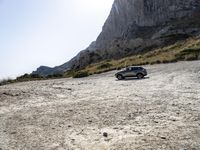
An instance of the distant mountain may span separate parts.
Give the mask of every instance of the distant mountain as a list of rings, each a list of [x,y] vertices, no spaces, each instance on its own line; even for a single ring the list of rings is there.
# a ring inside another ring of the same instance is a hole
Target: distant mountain
[[[140,53],[151,50],[155,48],[165,46],[187,38],[200,35],[200,0],[115,0],[111,10],[110,14],[105,23],[101,32],[96,41],[91,44],[87,49],[82,51],[68,62],[60,66],[52,68],[42,66],[37,69],[33,74],[39,74],[45,76],[51,74],[62,73],[68,70],[75,69],[79,69],[84,67],[90,64],[109,59],[116,59]]]

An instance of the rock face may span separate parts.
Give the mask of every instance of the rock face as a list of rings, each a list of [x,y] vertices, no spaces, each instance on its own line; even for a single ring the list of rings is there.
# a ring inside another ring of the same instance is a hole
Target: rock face
[[[89,64],[97,62],[101,60],[125,57],[143,51],[151,50],[151,49],[175,42],[179,40],[182,40],[191,36],[196,36],[200,34],[200,0],[115,0],[111,10],[110,14],[105,23],[102,30],[96,41],[91,44],[87,49],[82,51],[70,61],[60,66],[53,68],[38,68],[38,71],[34,72],[42,75],[46,75],[65,71],[71,69],[76,69],[84,67]]]
[[[125,38],[127,37],[125,33],[128,30],[137,31],[139,26],[140,27],[144,27],[159,26],[167,21],[184,17],[191,17],[195,10],[196,11],[200,9],[200,1],[196,0],[115,0],[110,14],[103,28],[102,32],[97,39],[97,47],[103,48],[106,46],[104,45],[109,46],[113,39],[124,37]],[[129,38],[137,38],[137,34],[131,34],[133,35]]]

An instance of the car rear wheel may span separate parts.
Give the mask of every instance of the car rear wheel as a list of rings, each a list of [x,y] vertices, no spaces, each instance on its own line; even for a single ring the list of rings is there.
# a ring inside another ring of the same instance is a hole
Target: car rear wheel
[[[137,78],[140,79],[144,78],[144,75],[140,73],[141,74],[137,74]]]
[[[125,78],[121,75],[117,75],[117,79],[120,80],[124,79]]]

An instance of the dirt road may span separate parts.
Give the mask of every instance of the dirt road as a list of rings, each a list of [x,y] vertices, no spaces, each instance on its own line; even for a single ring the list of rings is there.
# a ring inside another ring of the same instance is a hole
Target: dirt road
[[[141,80],[133,79],[122,81],[117,81],[113,76],[115,71],[80,79],[66,79],[42,81],[30,82],[13,84],[0,87],[0,150],[63,150],[67,149],[71,150],[75,149],[88,150],[115,150],[131,149],[148,150],[150,149],[155,150],[200,150],[200,61],[193,62],[182,62],[171,64],[145,66],[148,70],[149,74],[147,78]]]

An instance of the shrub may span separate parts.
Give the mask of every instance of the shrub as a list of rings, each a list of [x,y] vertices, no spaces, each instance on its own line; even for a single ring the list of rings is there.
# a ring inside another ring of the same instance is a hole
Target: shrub
[[[30,77],[33,78],[44,78],[38,74],[31,74]]]
[[[155,62],[157,61],[154,61],[150,62],[150,65],[158,64]]]
[[[26,75],[25,73],[22,77],[21,75],[21,78],[30,78],[30,75],[26,73]]]
[[[123,68],[121,67],[117,67],[116,70],[121,70]]]
[[[185,58],[186,61],[198,60],[198,55],[196,54],[188,54],[190,55],[186,55]]]
[[[200,53],[200,48],[192,48],[194,49],[191,48],[189,49],[185,49],[180,53],[184,55],[187,54],[196,53],[194,54]]]
[[[57,78],[62,78],[63,76],[63,74],[54,74],[53,76]]]
[[[53,75],[48,75],[47,78],[62,78],[63,76],[63,74],[51,74]]]
[[[109,68],[113,65],[109,63],[105,63],[100,65],[96,68],[99,69],[104,69]]]
[[[25,74],[16,78],[17,80],[26,79],[30,79],[32,77],[28,74]]]
[[[7,82],[7,80],[3,79],[4,80],[0,80],[0,86],[5,85]]]
[[[15,82],[14,81],[14,80],[7,78],[9,79],[4,79],[0,80],[0,86],[6,85],[7,84]]]
[[[160,64],[161,62],[162,61],[158,60],[157,59],[156,64]]]
[[[40,80],[45,79],[45,78],[37,74],[24,74],[24,75],[17,77],[15,81],[18,82],[30,81],[35,80]]]
[[[84,71],[85,72],[75,72],[72,77],[75,78],[81,78],[89,76],[89,73]]]
[[[192,49],[185,49],[178,54],[175,55],[176,59],[179,60],[185,60],[189,61],[194,60],[198,60],[199,58],[200,53],[200,49],[199,48],[196,48]]]

